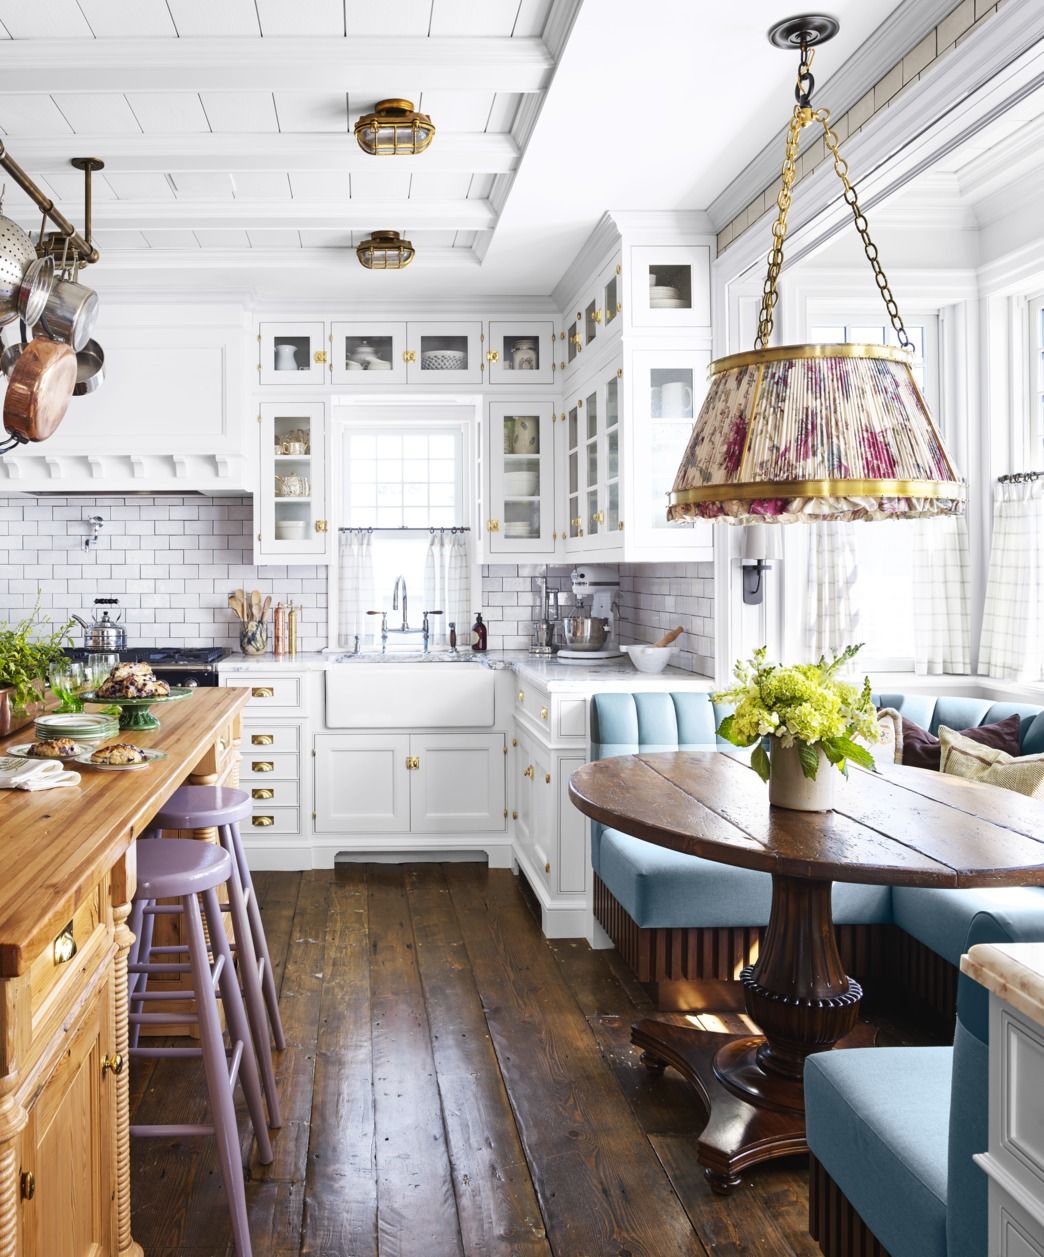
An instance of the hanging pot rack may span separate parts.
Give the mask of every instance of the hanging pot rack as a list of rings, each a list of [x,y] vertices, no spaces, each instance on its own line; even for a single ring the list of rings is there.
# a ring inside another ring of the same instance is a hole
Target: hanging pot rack
[[[99,262],[101,254],[91,241],[92,221],[92,173],[104,168],[104,161],[94,157],[76,157],[71,159],[71,165],[84,172],[85,197],[84,232],[80,233],[41,190],[31,177],[10,155],[5,144],[0,140],[0,167],[30,198],[55,227],[55,231],[45,234],[41,231],[37,251],[40,256],[50,254],[59,262],[64,258],[67,262],[76,261],[80,267]]]

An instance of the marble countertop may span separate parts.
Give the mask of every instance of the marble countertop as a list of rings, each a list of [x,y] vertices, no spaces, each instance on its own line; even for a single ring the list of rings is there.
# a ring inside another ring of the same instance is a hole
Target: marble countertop
[[[1040,1025],[1044,1026],[1044,943],[980,944],[974,946],[961,958],[961,970],[1009,1004]]]

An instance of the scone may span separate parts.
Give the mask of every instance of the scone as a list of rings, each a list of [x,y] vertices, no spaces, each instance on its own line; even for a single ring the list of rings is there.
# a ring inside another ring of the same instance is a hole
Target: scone
[[[98,748],[91,756],[91,762],[101,764],[118,766],[138,764],[146,762],[146,757],[143,751],[132,744],[122,743],[115,743]]]
[[[154,675],[151,667],[146,663],[131,663],[127,662],[116,665],[96,692],[100,698],[134,698],[165,697],[169,696],[170,688],[167,682],[157,679]]]
[[[79,750],[78,743],[67,737],[58,737],[53,739],[47,739],[32,743],[25,754],[33,757],[45,759],[60,759],[76,755]]]

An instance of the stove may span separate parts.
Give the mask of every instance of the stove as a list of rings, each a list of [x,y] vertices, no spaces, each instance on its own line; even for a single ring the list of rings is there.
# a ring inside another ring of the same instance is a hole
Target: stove
[[[199,687],[214,687],[219,684],[217,664],[231,652],[221,647],[184,648],[180,647],[155,648],[143,647],[127,647],[118,652],[120,662],[143,662],[149,664],[157,677],[173,685],[192,688]],[[81,648],[67,648],[65,652],[72,661],[84,661],[91,652]]]

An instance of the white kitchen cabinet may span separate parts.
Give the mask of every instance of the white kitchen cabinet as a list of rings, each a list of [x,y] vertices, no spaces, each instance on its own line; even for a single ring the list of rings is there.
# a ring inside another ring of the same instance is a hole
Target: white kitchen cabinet
[[[495,402],[490,404],[485,462],[488,479],[486,492],[485,547],[490,561],[505,555],[553,555],[556,544],[555,491],[554,402],[521,400],[517,402]]]
[[[403,385],[407,378],[407,325],[402,322],[355,321],[351,322],[335,322],[331,325],[330,344],[330,377],[333,384],[366,387],[377,385]]]
[[[492,385],[551,385],[556,375],[555,351],[555,324],[551,321],[490,321],[486,354],[488,383]]]
[[[262,385],[299,385],[322,384],[326,381],[327,347],[324,322],[262,322],[259,327],[258,340],[258,383]]]
[[[331,535],[327,514],[328,472],[326,456],[325,408],[322,402],[264,402],[259,405],[259,483],[257,501],[256,561],[260,562],[328,561]]]
[[[711,252],[710,244],[633,245],[629,253],[630,292],[630,319],[633,327],[642,329],[695,328],[710,329],[710,274]]]
[[[502,830],[505,825],[505,796],[504,737],[500,734],[465,733],[433,734],[411,736],[411,752],[415,765],[411,773],[411,831],[417,833],[469,833]]]
[[[614,340],[620,333],[623,323],[623,301],[622,294],[623,272],[619,251],[614,251],[609,260],[593,273],[565,310],[564,327],[565,354],[562,366],[573,377],[587,366],[582,355],[591,353]]]
[[[408,384],[481,384],[485,374],[484,339],[482,322],[411,322],[406,325],[407,348],[405,352]]]
[[[620,447],[622,428],[621,382],[623,372],[614,359],[568,399],[563,440],[566,476],[566,552],[615,552],[622,549],[621,506],[621,466]]]

